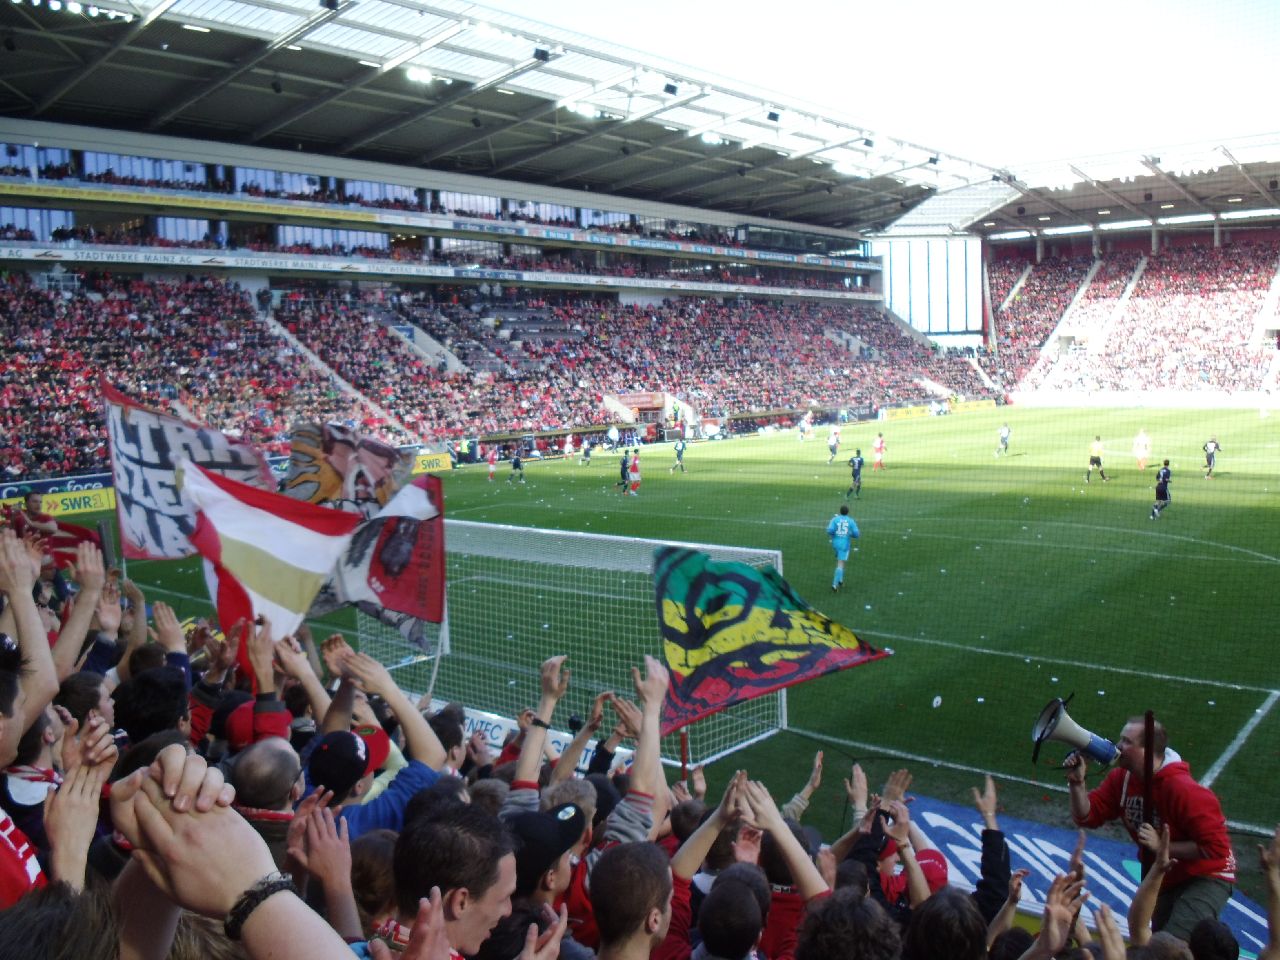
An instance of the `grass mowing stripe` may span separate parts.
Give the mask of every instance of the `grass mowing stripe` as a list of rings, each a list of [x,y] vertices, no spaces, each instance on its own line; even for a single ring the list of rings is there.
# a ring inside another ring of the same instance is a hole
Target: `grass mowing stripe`
[[[482,575],[470,575],[449,579],[449,585],[454,586],[469,582],[496,583],[509,586],[533,590],[542,590],[573,595],[579,595],[582,591],[580,586],[558,586],[547,583],[530,582],[484,574]],[[640,602],[636,596],[629,596],[597,591],[594,596],[615,600],[631,602]]]
[[[1161,551],[1101,546],[1074,542],[991,539],[983,538],[983,542],[994,544],[1110,553],[1183,560],[1233,561],[1258,564],[1280,564],[1280,558],[1244,547],[1188,536],[1097,525],[1036,520],[1031,522],[1038,526],[1059,526],[1075,531],[1088,530],[1179,541],[1243,554],[1252,559],[1228,558],[1214,555],[1170,554]],[[672,513],[646,510],[645,518],[681,521],[695,520],[713,523],[727,523],[771,527],[816,528],[820,525],[813,519],[787,520]],[[881,514],[876,517],[876,523],[895,520],[936,523],[951,522],[967,525],[1021,523],[1017,521],[918,514]],[[928,538],[970,541],[974,537],[923,532],[910,528],[906,534],[874,527],[864,519],[861,525],[869,531]],[[564,511],[562,503],[521,503],[521,510],[538,509]],[[494,509],[491,504],[451,509],[447,515]]]
[[[1201,783],[1207,787],[1211,786],[1227,765],[1241,749],[1248,738],[1270,711],[1280,697],[1280,691],[1272,691],[1263,704],[1244,725],[1223,753],[1201,779]]]
[[[1206,679],[1156,673],[1149,671],[1044,656],[1040,655],[978,647],[955,642],[868,630],[856,630],[857,634],[901,642],[910,642],[959,650],[968,653],[989,655],[1057,665],[1140,677],[1148,679],[1207,686],[1228,690],[1267,693],[1273,697],[1280,696],[1280,692],[1267,688]]]

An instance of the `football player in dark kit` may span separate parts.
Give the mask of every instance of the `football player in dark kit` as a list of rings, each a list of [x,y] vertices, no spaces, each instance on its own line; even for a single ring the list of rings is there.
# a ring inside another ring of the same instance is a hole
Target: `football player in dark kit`
[[[1156,521],[1168,505],[1171,499],[1169,488],[1171,481],[1171,472],[1168,459],[1165,459],[1157,474],[1156,490],[1156,500],[1149,518]]]
[[[851,468],[852,474],[851,483],[845,495],[846,501],[851,494],[856,498],[860,499],[860,491],[862,483],[861,478],[864,461],[860,449],[855,449],[855,456],[848,461]]]

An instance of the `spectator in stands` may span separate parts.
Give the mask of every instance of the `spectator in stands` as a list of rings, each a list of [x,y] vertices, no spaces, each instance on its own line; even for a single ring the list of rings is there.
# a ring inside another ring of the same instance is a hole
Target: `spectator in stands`
[[[1163,725],[1156,721],[1152,743],[1147,744],[1143,719],[1139,716],[1126,723],[1117,742],[1121,752],[1115,766],[1097,789],[1088,792],[1084,785],[1088,761],[1076,753],[1069,758],[1067,772],[1072,817],[1080,826],[1095,827],[1119,818],[1138,846],[1154,852],[1160,847],[1159,831],[1141,820],[1140,810],[1147,749],[1151,749],[1153,774],[1151,798],[1154,805],[1153,820],[1169,826],[1171,842],[1168,850],[1174,861],[1162,881],[1151,928],[1185,939],[1202,918],[1218,916],[1232,893],[1235,860],[1220,803],[1211,791],[1192,780],[1188,765],[1167,747],[1168,739]]]

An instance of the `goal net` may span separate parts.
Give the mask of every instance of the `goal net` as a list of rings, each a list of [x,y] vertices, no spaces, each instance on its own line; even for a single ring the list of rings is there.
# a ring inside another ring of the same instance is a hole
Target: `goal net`
[[[647,653],[662,659],[661,640],[656,618],[652,563],[653,549],[672,543],[665,541],[446,520],[447,617],[444,625],[430,626],[421,646],[406,641],[397,630],[361,613],[358,618],[361,647],[389,667],[402,688],[503,716],[514,716],[525,707],[535,707],[540,694],[539,665],[549,656],[566,653],[573,680],[557,714],[557,726],[566,725],[571,715],[587,718],[593,697],[608,689],[634,700],[630,669]],[[709,763],[785,727],[785,691],[734,706],[688,727],[689,763]],[[701,550],[716,560],[782,569],[781,551],[700,544],[674,544]],[[663,761],[678,764],[682,752],[678,734],[663,739]]]

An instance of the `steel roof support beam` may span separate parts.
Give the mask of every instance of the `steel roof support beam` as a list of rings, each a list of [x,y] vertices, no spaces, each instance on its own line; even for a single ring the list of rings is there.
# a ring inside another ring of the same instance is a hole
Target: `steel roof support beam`
[[[462,102],[471,95],[498,86],[542,65],[543,61],[530,56],[497,74],[445,96],[427,108],[407,115],[402,114],[375,126],[368,128],[340,146],[336,152],[344,156],[368,144]]]
[[[1158,158],[1150,157],[1144,157],[1141,161],[1143,165],[1171,186],[1190,203],[1201,211],[1207,213],[1213,212],[1204,202],[1204,201],[1193,193],[1178,180],[1159,166]]]
[[[636,75],[636,68],[629,68],[600,81],[583,87],[566,96],[562,101],[544,102],[491,129],[487,129],[475,134],[465,135],[424,154],[412,161],[416,165],[425,165],[458,152],[493,136],[502,134],[556,112],[564,101],[570,101],[599,94]]]
[[[318,27],[338,17],[342,11],[353,5],[354,0],[343,0],[335,10],[322,8],[296,27],[274,38],[245,60],[237,63],[219,77],[205,83],[195,92],[179,103],[153,118],[148,124],[148,130],[155,130],[167,124],[192,106],[253,69],[277,51],[305,36]]]
[[[1236,168],[1250,186],[1272,207],[1280,206],[1280,201],[1273,192],[1268,189],[1243,166],[1225,146],[1220,146],[1219,149]]]
[[[757,103],[745,109],[729,115],[720,116],[699,126],[683,132],[668,142],[661,142],[663,146],[700,136],[724,125],[736,122],[762,109],[761,105]],[[611,192],[630,187],[651,180],[669,173],[669,169],[662,169],[631,176],[612,183],[609,188]],[[722,156],[709,156],[688,165],[697,166],[723,158]],[[653,147],[657,148],[660,144],[656,141]]]
[[[635,115],[619,119],[600,122],[588,130],[545,147],[536,148],[492,168],[490,174],[497,174],[529,162],[590,141],[609,134],[625,126],[650,118],[674,106],[681,105],[699,98],[704,95],[699,91],[690,94],[676,101],[667,102]]]
[[[1113,202],[1125,208],[1142,219],[1147,220],[1151,219],[1147,213],[1115,191],[1111,189],[1101,182],[1096,180],[1072,164],[1068,167],[1077,176],[1088,183]]]
[[[1077,212],[1071,210],[1060,203],[1025,185],[1010,173],[1003,173],[997,175],[1003,182],[1012,187],[1024,196],[1043,204],[1072,222],[1096,228],[1096,222],[1083,217]]]
[[[815,154],[848,146],[853,143],[861,143],[864,138],[863,134],[844,141],[822,144],[784,156],[775,153],[773,157],[762,162],[727,172],[704,177],[684,185],[679,185],[672,189],[671,195],[676,196],[739,176],[740,169],[747,177],[758,171],[764,171],[797,160],[811,157]],[[714,191],[713,196],[727,191]],[[767,146],[764,144],[756,144],[752,146]]]
[[[158,4],[137,20],[113,43],[84,64],[81,68],[52,89],[37,103],[31,112],[32,116],[38,116],[58,101],[75,87],[86,79],[121,50],[127,46],[174,5],[178,0],[162,0]]]
[[[611,155],[571,169],[557,175],[549,181],[549,185],[557,185],[566,181],[581,177],[612,165],[637,158],[660,149],[682,142],[687,136],[686,131],[680,130],[633,150],[628,154]]]
[[[1159,158],[1151,157],[1145,157],[1140,161],[1149,170],[1172,187],[1180,195],[1194,206],[1205,212],[1212,212],[1202,199],[1193,193],[1178,180],[1159,166]]]
[[[313,98],[268,121],[252,131],[248,139],[252,143],[257,142],[280,129],[288,126],[348,94],[365,86],[411,59],[443,43],[465,29],[465,24],[453,23],[441,28],[394,56],[380,67],[368,68],[347,81],[341,89]]]

